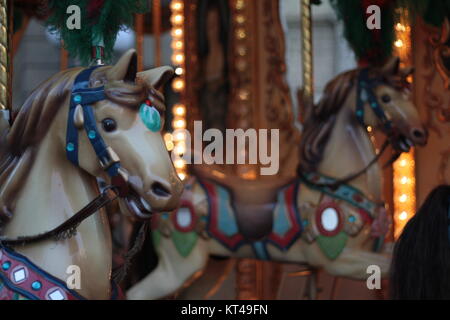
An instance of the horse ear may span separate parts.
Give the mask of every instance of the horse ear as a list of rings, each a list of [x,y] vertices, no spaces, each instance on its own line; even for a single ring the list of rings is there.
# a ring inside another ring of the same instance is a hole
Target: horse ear
[[[114,80],[118,81],[122,80],[125,82],[134,82],[136,77],[137,69],[137,57],[135,49],[130,49],[124,54],[122,56],[119,60],[113,67],[108,70],[106,75],[109,82]]]
[[[399,72],[400,60],[398,57],[391,57],[382,68],[382,73],[385,74],[396,74]]]
[[[162,66],[164,67],[160,67],[138,73],[136,77],[145,83],[147,87],[155,87],[153,88],[158,89],[162,86],[173,76],[174,72],[173,68],[169,66]]]
[[[413,74],[415,70],[414,67],[408,67],[406,68],[405,68],[400,71],[403,76],[406,77],[407,77]]]

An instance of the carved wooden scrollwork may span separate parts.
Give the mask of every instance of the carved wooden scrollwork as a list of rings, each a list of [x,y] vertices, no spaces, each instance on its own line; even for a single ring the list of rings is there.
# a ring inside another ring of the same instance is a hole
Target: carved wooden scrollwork
[[[446,141],[446,137],[450,132],[450,101],[448,98],[450,91],[450,24],[447,18],[441,28],[424,25],[424,28],[427,35],[423,43],[426,48],[422,63],[423,69],[423,89],[420,93],[423,97],[423,101],[425,108],[425,122],[428,128],[436,134],[440,140]],[[444,149],[439,152],[439,158],[438,177],[440,183],[445,183],[445,177],[449,170],[450,152],[450,148],[447,143],[443,143]],[[442,82],[443,90],[436,87],[436,79],[437,75]]]

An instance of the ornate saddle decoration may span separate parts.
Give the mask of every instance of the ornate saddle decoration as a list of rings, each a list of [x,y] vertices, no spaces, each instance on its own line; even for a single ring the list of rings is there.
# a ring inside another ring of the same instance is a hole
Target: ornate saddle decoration
[[[54,277],[37,266],[24,256],[14,251],[3,246],[0,246],[0,300],[85,300],[85,298],[67,287],[66,283]],[[125,299],[119,287],[112,282],[113,291],[111,299]]]

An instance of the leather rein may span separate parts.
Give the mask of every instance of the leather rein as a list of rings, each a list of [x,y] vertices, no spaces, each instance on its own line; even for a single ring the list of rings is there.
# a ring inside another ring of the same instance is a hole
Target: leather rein
[[[381,120],[383,130],[389,138],[393,135],[392,122],[387,117],[384,111],[381,107],[376,96],[373,91],[374,88],[383,82],[376,79],[369,79],[369,68],[363,68],[360,72],[358,78],[358,84],[356,102],[356,116],[360,124],[365,128],[367,127],[364,121],[364,107],[366,102],[370,104],[371,109],[379,120]],[[383,144],[380,150],[366,166],[352,174],[329,183],[319,183],[312,181],[306,177],[305,173],[299,170],[297,173],[301,180],[317,188],[327,188],[336,189],[343,184],[347,184],[364,174],[379,160],[389,145],[390,143],[388,137]],[[383,167],[384,168],[390,165],[399,157],[401,153],[397,151]]]
[[[74,120],[74,116],[76,108],[81,106],[83,110],[84,122],[84,128],[91,144],[94,149],[101,166],[107,173],[111,177],[112,185],[105,187],[100,194],[70,218],[51,230],[43,233],[29,236],[21,236],[14,238],[0,237],[0,245],[5,245],[12,246],[29,244],[51,239],[57,240],[69,238],[74,235],[79,224],[105,206],[119,197],[127,196],[128,190],[128,177],[125,170],[121,169],[120,160],[116,153],[106,144],[98,131],[94,114],[92,104],[106,99],[104,92],[104,87],[93,88],[89,88],[89,80],[93,71],[100,66],[95,66],[82,70],[76,77],[72,90],[70,106],[68,116],[66,138],[66,151],[67,157],[74,165],[78,166],[78,130],[75,125]]]

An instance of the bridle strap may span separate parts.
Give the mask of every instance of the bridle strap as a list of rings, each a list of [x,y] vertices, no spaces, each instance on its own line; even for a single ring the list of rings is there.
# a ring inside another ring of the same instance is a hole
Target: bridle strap
[[[0,237],[0,244],[8,246],[23,245],[51,239],[56,240],[64,238],[68,238],[72,236],[76,233],[76,229],[80,223],[105,206],[117,198],[117,195],[112,196],[109,190],[114,188],[112,187],[108,187],[103,190],[103,192],[70,218],[51,230],[40,234],[29,236],[21,236],[14,238]]]
[[[357,91],[356,112],[356,116],[360,124],[365,128],[367,127],[364,121],[364,116],[365,112],[364,110],[366,102],[369,103],[371,109],[377,117],[381,121],[384,130],[386,134],[390,134],[392,130],[392,123],[387,117],[384,111],[381,107],[375,94],[373,91],[374,88],[383,83],[377,79],[371,79],[369,76],[369,68],[363,68],[360,72],[358,78]]]
[[[352,181],[359,177],[363,174],[373,165],[379,160],[384,152],[387,148],[389,144],[389,140],[386,139],[382,146],[380,150],[370,162],[363,168],[341,179],[337,179],[331,183],[317,183],[308,179],[304,173],[299,170],[297,173],[301,180],[305,181],[306,183],[311,185],[317,188],[328,188],[335,189],[339,187],[340,185],[347,184]]]
[[[67,123],[66,146],[67,157],[74,165],[78,166],[78,130],[75,126],[74,121],[74,115],[78,106],[82,107],[83,111],[84,129],[102,167],[106,171],[110,177],[116,176],[120,167],[120,161],[110,147],[105,143],[98,130],[92,104],[106,99],[103,86],[95,88],[89,88],[89,80],[92,73],[98,66],[94,66],[80,72],[76,78],[74,84],[71,97],[70,109]]]

